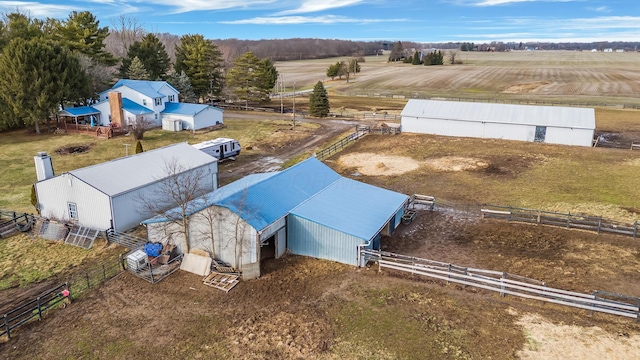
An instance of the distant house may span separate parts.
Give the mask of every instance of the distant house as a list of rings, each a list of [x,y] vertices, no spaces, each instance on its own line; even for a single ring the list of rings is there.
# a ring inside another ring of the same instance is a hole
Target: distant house
[[[595,128],[595,110],[591,108],[505,104],[489,103],[424,100],[410,99],[401,113],[401,124],[402,132],[417,133],[462,137],[489,138],[584,146],[592,146]]]
[[[178,99],[179,92],[166,81],[129,80],[124,79],[118,81],[112,88],[99,94],[99,102],[88,107],[84,107],[82,112],[75,111],[75,116],[95,116],[95,125],[119,127],[126,127],[136,121],[143,120],[153,126],[162,126],[165,120],[172,123],[171,131],[187,130],[197,130],[223,123],[223,110],[209,105],[203,104],[180,103]],[[74,108],[65,110],[64,116],[74,116]]]
[[[38,179],[35,186],[40,213],[43,217],[57,219],[100,230],[114,229],[118,231],[124,231],[138,226],[141,221],[155,215],[144,204],[143,198],[151,201],[159,196],[158,203],[166,202],[167,207],[178,205],[167,201],[168,196],[159,193],[163,187],[162,182],[174,175],[169,165],[174,162],[181,174],[193,173],[200,177],[200,185],[211,192],[218,187],[217,168],[217,159],[201,151],[186,143],[180,143],[99,164],[66,172],[55,176],[51,159],[46,153],[40,153],[34,157]]]
[[[190,248],[205,251],[224,261],[241,269],[245,278],[260,277],[260,260],[269,257],[281,257],[287,250],[295,254],[331,260],[347,264],[358,265],[358,248],[380,249],[380,236],[392,234],[400,222],[409,198],[405,195],[342,177],[315,158],[310,158],[298,164],[279,172],[250,175],[215,191],[189,204],[188,218],[188,235]],[[185,236],[180,225],[161,215],[141,222],[147,226],[149,240],[173,243],[182,252],[185,248]],[[173,213],[180,214],[179,209],[173,209]]]

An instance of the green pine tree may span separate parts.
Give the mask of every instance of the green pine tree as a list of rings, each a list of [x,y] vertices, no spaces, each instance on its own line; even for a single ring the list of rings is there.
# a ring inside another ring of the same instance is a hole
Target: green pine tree
[[[134,57],[130,64],[129,68],[127,69],[126,74],[127,78],[135,80],[150,80],[149,75],[146,70],[144,65],[138,57]]]
[[[137,141],[135,151],[136,154],[142,153],[144,151],[142,145],[140,141]]]
[[[310,94],[309,103],[309,111],[312,116],[323,118],[328,116],[330,108],[328,96],[327,92],[323,85],[322,81],[318,81],[314,87],[314,91]]]

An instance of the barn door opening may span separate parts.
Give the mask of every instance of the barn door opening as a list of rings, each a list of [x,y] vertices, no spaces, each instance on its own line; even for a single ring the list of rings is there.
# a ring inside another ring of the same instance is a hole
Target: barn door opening
[[[547,127],[545,126],[536,126],[534,142],[545,142],[546,132]]]
[[[265,241],[261,242],[260,256],[260,260],[262,260],[275,257],[275,248],[276,250],[275,243],[276,236],[275,234],[271,236]]]
[[[286,251],[286,228],[283,227],[283,228],[279,230],[276,234],[275,258],[280,258]]]

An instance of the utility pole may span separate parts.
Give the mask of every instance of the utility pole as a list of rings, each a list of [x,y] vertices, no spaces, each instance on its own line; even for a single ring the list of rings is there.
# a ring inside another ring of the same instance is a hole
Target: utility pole
[[[295,102],[296,96],[296,89],[295,91],[296,82],[294,82],[293,85],[293,130],[295,130],[296,120]]]
[[[284,82],[284,76],[282,75],[280,75],[280,84],[279,88],[280,92],[281,108],[281,114],[283,114],[283,100]]]

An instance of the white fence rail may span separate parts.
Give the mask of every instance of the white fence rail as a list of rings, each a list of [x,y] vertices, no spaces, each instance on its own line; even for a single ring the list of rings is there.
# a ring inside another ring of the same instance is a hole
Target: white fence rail
[[[361,249],[359,256],[361,266],[370,261],[378,262],[380,269],[386,268],[405,272],[492,291],[499,292],[501,296],[510,295],[588,310],[592,313],[594,311],[632,318],[637,322],[640,316],[640,298],[618,294],[596,291],[592,294],[586,294],[548,287],[544,282],[498,271],[478,269],[462,267],[447,263],[374,250]]]

